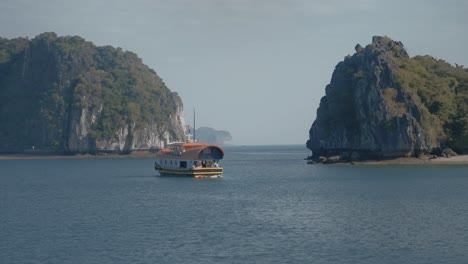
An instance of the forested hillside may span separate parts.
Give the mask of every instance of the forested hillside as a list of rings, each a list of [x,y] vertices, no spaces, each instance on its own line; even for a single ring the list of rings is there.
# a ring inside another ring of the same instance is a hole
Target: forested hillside
[[[98,47],[78,36],[59,37],[54,33],[44,33],[31,40],[24,38],[8,39],[0,38],[0,151],[6,152],[27,150],[34,146],[36,150],[41,149],[62,152],[86,152],[107,151],[128,152],[134,149],[158,148],[166,141],[183,140],[182,102],[177,93],[171,92],[154,70],[143,64],[141,59],[134,53],[110,46]]]

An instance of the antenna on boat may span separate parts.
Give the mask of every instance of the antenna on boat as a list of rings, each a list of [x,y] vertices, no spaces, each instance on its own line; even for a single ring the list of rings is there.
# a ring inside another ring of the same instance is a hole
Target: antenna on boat
[[[196,121],[195,114],[195,107],[194,109],[193,124],[193,142],[196,142],[196,128],[195,119]]]

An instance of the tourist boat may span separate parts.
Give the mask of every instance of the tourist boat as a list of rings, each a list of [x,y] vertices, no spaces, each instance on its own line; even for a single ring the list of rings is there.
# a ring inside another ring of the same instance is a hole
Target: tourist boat
[[[224,157],[224,153],[223,149],[216,145],[203,143],[185,142],[187,143],[173,143],[168,146],[170,147],[160,150],[156,155],[155,170],[157,170],[161,176],[189,176],[197,178],[218,178],[222,177],[223,169],[218,163]]]
[[[156,154],[157,159],[154,165],[155,169],[159,172],[160,176],[188,176],[200,179],[209,178],[222,178],[223,168],[219,166],[218,161],[224,158],[224,150],[218,146],[213,144],[201,143],[196,142],[195,137],[195,109],[193,122],[194,126],[193,131],[193,140],[192,142],[190,131],[190,125],[187,126],[186,133],[186,142],[180,142],[168,144],[168,147],[161,150]]]

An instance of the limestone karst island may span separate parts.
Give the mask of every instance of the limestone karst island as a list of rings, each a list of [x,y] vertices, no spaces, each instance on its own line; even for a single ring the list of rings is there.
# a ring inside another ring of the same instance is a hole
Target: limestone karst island
[[[31,150],[59,153],[87,153],[106,152],[126,153],[140,149],[162,148],[164,142],[179,141],[184,137],[182,101],[178,94],[169,90],[155,71],[143,64],[141,59],[134,53],[110,46],[98,47],[78,36],[59,37],[54,33],[44,33],[30,40],[24,37],[9,40],[0,37],[0,153],[20,153]]]
[[[387,37],[374,36],[371,43],[365,47],[356,44],[354,55],[348,56],[336,66],[330,84],[326,86],[325,95],[321,100],[315,120],[310,128],[307,146],[312,152],[311,159],[316,162],[331,163],[339,161],[351,161],[371,159],[384,159],[404,157],[427,157],[450,156],[458,154],[466,154],[468,150],[468,69],[458,65],[453,66],[443,60],[427,56],[410,57],[401,42],[395,41]]]
[[[41,34],[30,40],[28,38],[0,39],[0,154],[21,153],[36,154],[45,153],[68,154],[86,153],[90,154],[103,153],[127,154],[136,150],[154,150],[163,148],[166,143],[184,141],[184,120],[182,100],[177,93],[170,91],[155,71],[146,66],[136,54],[109,46],[99,47],[78,36],[57,36],[54,32]],[[205,142],[224,145],[229,143],[232,138],[229,132],[205,127],[197,128],[198,137]]]

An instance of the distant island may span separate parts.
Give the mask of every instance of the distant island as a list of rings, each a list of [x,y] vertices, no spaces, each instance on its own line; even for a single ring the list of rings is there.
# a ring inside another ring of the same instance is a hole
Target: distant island
[[[229,131],[218,130],[208,127],[201,127],[197,129],[196,130],[196,137],[197,141],[202,142],[214,144],[223,146],[232,144],[232,137]]]
[[[418,56],[410,58],[402,43],[386,37],[374,36],[371,43],[365,47],[356,44],[354,55],[348,56],[335,67],[330,84],[325,88],[325,96],[321,99],[316,118],[311,127],[306,145],[312,152],[311,159],[316,162],[329,163],[344,161],[354,161],[374,159],[392,159],[404,157],[422,157],[433,158],[468,153],[468,69],[458,65],[453,66],[442,60],[427,56]]]
[[[139,57],[134,53],[110,46],[98,47],[78,36],[58,36],[52,32],[41,34],[30,40],[28,38],[0,39],[0,153],[34,153],[47,152],[64,154],[109,152],[118,153],[129,153],[136,150],[160,149],[167,142],[184,140],[183,104],[178,94],[170,91],[163,81],[154,70],[145,65]]]

